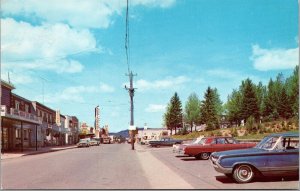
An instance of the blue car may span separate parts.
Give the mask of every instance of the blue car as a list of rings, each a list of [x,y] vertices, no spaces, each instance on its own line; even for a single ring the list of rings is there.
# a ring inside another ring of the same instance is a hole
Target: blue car
[[[282,176],[299,175],[299,133],[280,133],[270,135],[263,138],[261,142],[251,149],[235,150],[220,152],[215,152],[211,154],[210,159],[211,162],[216,171],[224,174],[229,177],[232,177],[236,182],[241,183],[247,183],[253,180],[254,176],[272,176],[276,175]]]

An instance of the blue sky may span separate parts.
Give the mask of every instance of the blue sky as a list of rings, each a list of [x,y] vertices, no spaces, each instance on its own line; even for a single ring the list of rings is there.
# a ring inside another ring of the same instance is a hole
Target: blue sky
[[[224,103],[233,89],[237,88],[243,79],[250,78],[257,84],[260,80],[265,84],[280,72],[289,77],[298,60],[298,2],[293,0],[165,0],[130,0],[130,65],[133,72],[138,74],[134,79],[134,83],[137,88],[134,99],[135,105],[135,126],[143,126],[145,122],[150,127],[162,127],[162,114],[173,93],[177,91],[184,105],[189,95],[194,91],[202,100],[205,89],[209,86],[217,88]],[[12,81],[16,87],[16,93],[28,99],[39,101],[54,109],[60,109],[62,114],[75,115],[83,122],[93,125],[95,106],[100,105],[100,126],[108,124],[113,132],[128,128],[130,119],[128,94],[123,87],[128,82],[125,49],[125,18],[126,0],[88,0],[44,1],[28,0],[24,1],[12,0],[3,0],[2,4],[1,33],[1,78],[7,80],[8,70]]]

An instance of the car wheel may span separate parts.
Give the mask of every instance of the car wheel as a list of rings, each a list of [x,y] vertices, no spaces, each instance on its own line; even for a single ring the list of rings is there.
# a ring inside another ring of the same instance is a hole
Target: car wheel
[[[204,152],[206,153],[201,153],[200,157],[201,155],[201,159],[206,160],[208,160],[210,156],[210,153]]]
[[[246,165],[241,165],[237,166],[234,170],[233,177],[234,178],[236,182],[241,183],[247,183],[251,181],[254,177],[255,174],[253,168],[249,165],[244,164]]]

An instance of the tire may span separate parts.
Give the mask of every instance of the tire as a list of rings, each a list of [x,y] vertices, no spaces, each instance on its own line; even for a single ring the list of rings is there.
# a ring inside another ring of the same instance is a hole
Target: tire
[[[210,153],[204,152],[205,153],[201,153],[200,156],[202,160],[208,160],[210,156]]]
[[[245,164],[243,164],[238,166],[234,169],[233,176],[234,180],[239,183],[247,183],[252,181],[255,175],[255,173],[253,167],[250,167],[252,166]]]

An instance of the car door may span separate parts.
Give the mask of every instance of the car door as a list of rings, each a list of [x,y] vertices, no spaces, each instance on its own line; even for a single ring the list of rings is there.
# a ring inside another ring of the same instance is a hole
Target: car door
[[[299,167],[299,149],[298,144],[299,146],[299,137],[289,137],[285,138],[281,138],[281,139],[276,146],[271,152],[270,150],[270,154],[268,158],[267,169],[268,169],[270,174],[285,174],[290,173],[294,171],[298,171]]]

